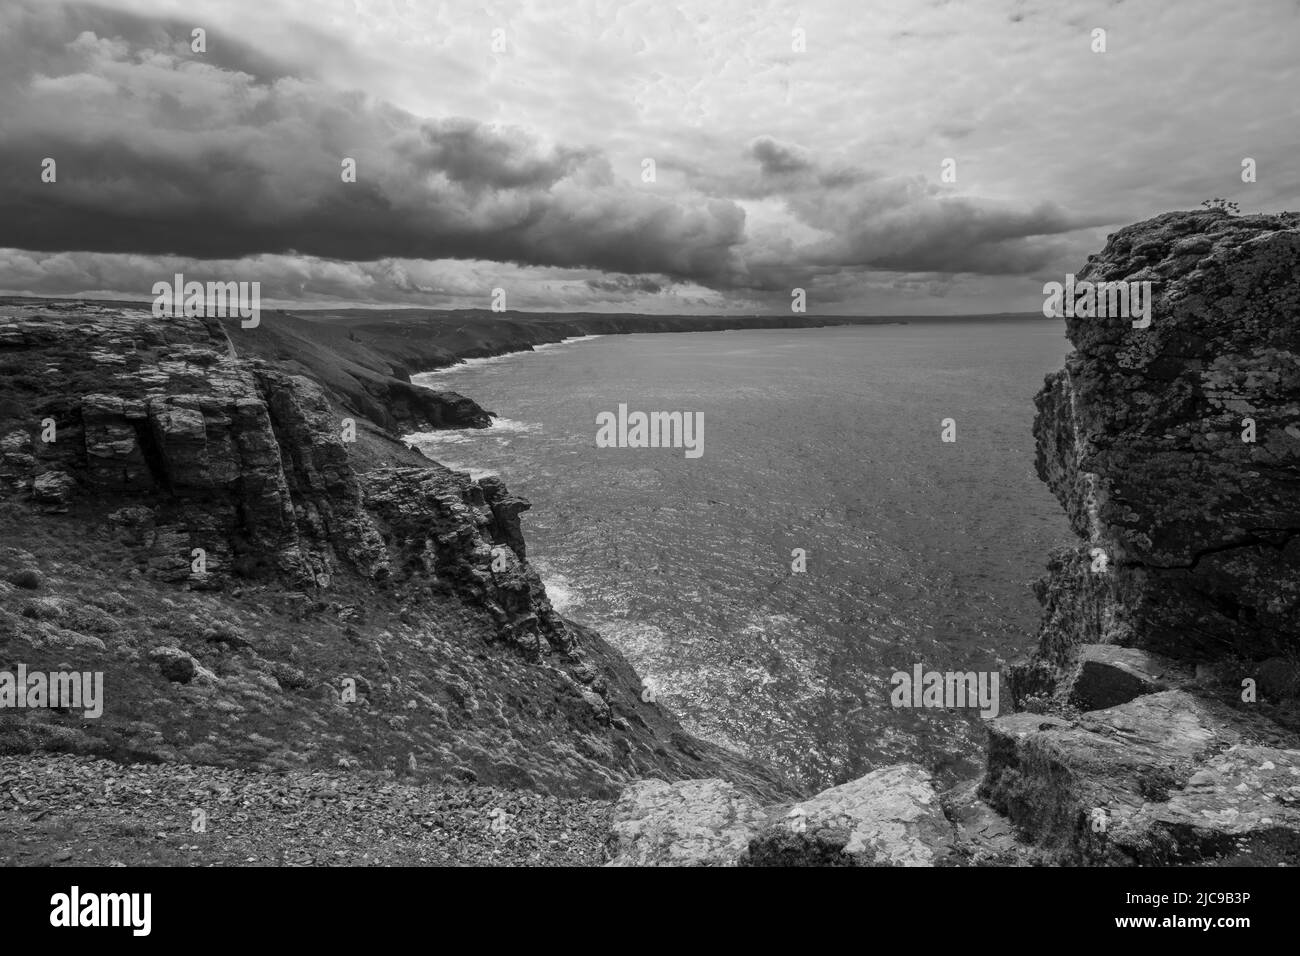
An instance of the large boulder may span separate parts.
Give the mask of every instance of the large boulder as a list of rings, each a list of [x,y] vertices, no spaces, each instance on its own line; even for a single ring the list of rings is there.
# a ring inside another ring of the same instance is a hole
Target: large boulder
[[[929,773],[917,765],[899,765],[877,770],[861,778],[823,792],[790,808],[781,819],[770,822],[750,843],[742,863],[753,866],[820,865],[847,866],[939,866],[957,863],[956,832],[944,813]]]
[[[194,680],[198,671],[197,661],[187,652],[179,648],[167,646],[153,648],[148,657],[155,662],[163,676],[174,683],[189,683]]]
[[[1020,712],[991,721],[988,770],[981,794],[1038,845],[1072,861],[1092,864],[1151,865],[1195,861],[1256,840],[1262,845],[1293,839],[1300,822],[1295,805],[1300,792],[1300,751],[1255,743],[1270,732],[1267,724],[1179,689],[1141,696],[1121,706],[1088,713],[1076,720]]]
[[[882,769],[796,804],[761,805],[731,785],[717,779],[680,781],[671,785],[658,780],[642,781],[625,789],[615,807],[607,849],[610,865],[763,866],[936,866],[958,862],[956,831],[945,815],[929,774],[916,765],[901,765]]]
[[[766,821],[768,814],[751,798],[726,781],[715,779],[679,781],[671,784],[655,779],[639,781],[624,790],[615,807],[606,849],[610,866],[733,866]]]
[[[1191,677],[1190,671],[1167,659],[1143,650],[1112,645],[1089,645],[1080,645],[1074,656],[1072,669],[1067,678],[1066,702],[1082,711],[1106,709],[1126,703],[1141,695],[1159,692]]]

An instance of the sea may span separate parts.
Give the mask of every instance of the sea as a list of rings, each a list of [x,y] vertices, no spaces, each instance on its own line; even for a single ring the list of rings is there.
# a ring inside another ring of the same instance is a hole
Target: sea
[[[427,456],[477,477],[493,473],[534,505],[522,518],[529,554],[559,612],[598,630],[628,658],[645,680],[644,692],[675,712],[695,734],[778,765],[811,789],[839,784],[886,765],[915,761],[947,782],[977,773],[993,708],[945,706],[900,692],[899,674],[975,673],[1000,690],[1001,713],[1010,712],[1005,667],[1033,648],[1040,610],[1031,590],[1053,548],[1072,542],[1064,512],[1034,470],[1033,396],[1070,351],[1061,320],[955,319],[813,329],[590,336],[415,376],[417,383],[460,391],[497,415],[493,427],[408,435]],[[681,447],[597,447],[598,420],[618,413],[681,412],[704,424],[698,458]]]

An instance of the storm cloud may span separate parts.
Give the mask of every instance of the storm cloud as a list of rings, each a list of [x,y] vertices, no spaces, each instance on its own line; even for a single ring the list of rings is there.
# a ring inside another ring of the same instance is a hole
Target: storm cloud
[[[480,7],[364,0],[9,0],[0,15],[0,292],[142,294],[169,271],[258,280],[287,301],[482,306],[493,287],[508,287],[511,303],[526,308],[788,310],[791,288],[807,288],[810,310],[1037,309],[1042,282],[1079,266],[1117,225],[1223,194],[1260,209],[1293,206],[1300,191],[1288,94],[1300,72],[1280,24],[1295,10],[1278,0],[1271,18],[1201,0],[1168,6],[1095,4],[1062,11],[1045,2],[986,3],[880,6],[866,16],[849,0],[790,6],[786,0],[687,0],[667,15],[655,0],[631,0],[614,10],[576,0],[540,4],[511,0]],[[1214,68],[1227,41],[1253,50],[1228,76]],[[1243,155],[1257,159],[1261,176],[1244,195],[1237,176]],[[1103,57],[1088,48],[1094,23],[1108,24],[1113,42]],[[206,51],[190,49],[194,26],[207,29]],[[57,182],[41,181],[44,159],[57,162]],[[356,182],[341,180],[343,159],[356,160]],[[804,53],[790,48],[795,25],[807,39]],[[1177,71],[1177,88],[1154,82]],[[950,158],[957,177],[940,176]]]
[[[131,15],[23,4],[7,14],[1,55],[7,64],[0,93],[6,103],[0,146],[0,174],[10,186],[0,196],[0,246],[42,251],[125,252],[219,258],[286,252],[349,260],[456,257],[701,278],[723,276],[744,233],[744,213],[728,200],[679,201],[617,181],[605,160],[593,149],[542,145],[524,130],[489,126],[467,118],[424,119],[355,92],[341,92],[259,65],[260,76],[189,52],[189,31],[178,25],[145,25]],[[57,182],[42,182],[38,173],[46,156],[57,162]],[[356,161],[356,183],[342,182],[343,159]],[[227,54],[230,63],[262,62],[250,53]],[[81,29],[80,12],[105,35]]]

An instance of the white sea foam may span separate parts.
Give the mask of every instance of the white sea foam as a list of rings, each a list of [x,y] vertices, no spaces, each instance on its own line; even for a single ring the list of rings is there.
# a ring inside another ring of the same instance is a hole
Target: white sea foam
[[[504,446],[513,436],[538,432],[542,429],[541,423],[523,422],[505,418],[495,418],[488,429],[451,429],[426,432],[415,432],[404,435],[402,440],[409,446],[413,446],[427,457],[453,470],[467,472],[476,480],[483,477],[496,476],[499,472],[456,460],[450,460],[443,453],[455,448],[457,457],[472,452],[476,443],[491,439]]]
[[[434,383],[443,378],[487,366],[501,363],[516,353],[507,353],[501,355],[477,358],[462,359],[455,365],[416,374],[411,376],[411,383],[425,387],[435,387]]]
[[[553,351],[572,344],[593,340],[602,337],[601,335],[586,335],[566,338],[554,343],[545,343],[534,346],[533,353]]]
[[[487,429],[466,430],[478,435],[482,435],[491,437],[502,436],[509,434],[524,434],[542,431],[542,424],[537,422],[523,422],[501,417],[493,419],[491,427]]]
[[[411,383],[424,387],[436,388],[441,380],[447,377],[478,369],[530,354],[527,350],[520,350],[487,357],[463,359],[451,366],[417,374],[411,376]],[[532,354],[550,352],[572,344],[588,341],[602,337],[601,335],[586,335],[566,338],[557,342],[539,344],[532,347]]]
[[[459,462],[442,459],[434,459],[445,467],[453,471],[468,473],[471,479],[478,480],[487,477],[494,477],[500,474],[494,470],[481,468]]]
[[[409,444],[459,444],[471,442],[471,437],[463,432],[469,430],[445,430],[432,432],[414,432],[403,436],[403,441]]]
[[[584,603],[584,599],[571,585],[570,579],[562,574],[547,575],[543,574],[542,579],[552,605],[559,614],[567,614]]]
[[[490,428],[447,429],[425,432],[415,432],[404,435],[402,440],[409,444],[427,444],[431,445],[458,444],[470,444],[485,438],[493,438],[505,440],[507,436],[540,432],[543,426],[539,422],[524,422],[506,418],[498,417],[493,419]]]

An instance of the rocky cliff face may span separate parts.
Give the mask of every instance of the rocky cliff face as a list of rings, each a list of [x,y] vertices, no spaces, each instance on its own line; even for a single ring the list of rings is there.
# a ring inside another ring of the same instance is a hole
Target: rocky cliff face
[[[1037,468],[1063,505],[1079,540],[1078,547],[1054,555],[1038,593],[1046,612],[1035,656],[1012,675],[1017,704],[1032,711],[993,721],[984,795],[1038,844],[1082,862],[1149,863],[1188,861],[1245,851],[1256,862],[1294,857],[1300,825],[1300,750],[1296,750],[1297,653],[1300,649],[1300,214],[1242,216],[1212,211],[1169,214],[1125,228],[1089,259],[1077,282],[1153,282],[1154,299],[1149,328],[1123,316],[1067,318],[1067,332],[1076,350],[1037,396]]]
[[[718,772],[757,794],[787,793],[777,775],[686,735],[669,715],[639,698],[639,680],[603,640],[556,615],[526,554],[518,516],[529,506],[495,479],[478,482],[429,462],[350,413],[351,395],[290,371],[291,363],[242,356],[220,323],[111,308],[14,307],[0,310],[0,646],[8,668],[103,670],[108,698],[102,719],[40,709],[0,714],[0,748],[87,751],[143,759],[258,767],[351,766],[427,779],[482,782],[562,793],[606,793],[649,770],[673,778]]]
[[[1294,652],[1300,644],[1300,271],[1300,214],[1240,217],[1208,212],[1167,215],[1123,229],[1081,270],[1079,282],[1153,281],[1155,297],[1150,328],[1137,329],[1125,318],[1067,318],[1067,332],[1076,349],[1064,369],[1050,377],[1037,400],[1038,471],[1063,504],[1081,542],[1075,553],[1057,557],[1044,592],[1049,613],[1043,636],[1047,651],[1057,653],[1074,643],[1119,643],[1189,660],[1216,661],[1233,654],[1254,662]]]

